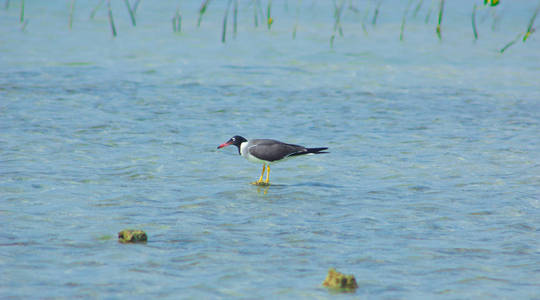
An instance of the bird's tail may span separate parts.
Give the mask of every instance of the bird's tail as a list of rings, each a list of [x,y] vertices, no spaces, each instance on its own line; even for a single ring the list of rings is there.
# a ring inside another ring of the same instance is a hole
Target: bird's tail
[[[328,152],[324,152],[322,151],[329,149],[326,147],[322,147],[318,148],[306,148],[307,151],[303,152],[298,152],[291,155],[290,156],[304,155],[307,154],[321,154],[330,153]]]

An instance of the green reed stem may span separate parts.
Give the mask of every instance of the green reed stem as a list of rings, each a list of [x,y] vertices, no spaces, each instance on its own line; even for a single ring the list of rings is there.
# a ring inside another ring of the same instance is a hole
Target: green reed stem
[[[134,14],[136,14],[139,4],[140,4],[140,0],[136,0],[133,6],[133,10]]]
[[[341,37],[343,37],[343,32],[341,24],[341,17],[343,9],[345,2],[345,0],[341,0],[338,6],[338,4],[334,0],[334,21],[335,19],[334,26],[334,32],[335,34],[336,30],[338,31]]]
[[[382,0],[379,0],[376,5],[373,16],[372,21],[372,25],[375,26],[376,26],[377,20],[380,10],[381,4],[382,4]]]
[[[293,41],[296,37],[296,35],[298,24],[298,22],[302,0],[298,0],[296,10],[296,17],[295,24],[293,28],[292,37]]]
[[[268,30],[270,30],[273,22],[273,18],[272,20],[271,15],[272,1],[270,0],[268,0],[267,9],[267,14],[266,18]]]
[[[21,31],[25,32],[23,31],[25,31],[29,21],[27,20],[29,19],[25,19],[21,27]]]
[[[108,13],[109,21],[113,37],[116,37],[117,35],[116,28],[115,28],[113,16],[111,6],[111,0],[107,0]]]
[[[256,7],[258,8],[259,18],[260,20],[264,20],[265,18],[264,12],[262,6],[260,2],[260,0],[255,0]]]
[[[177,11],[176,24],[176,31],[178,32],[182,32],[182,17],[179,11]]]
[[[254,25],[254,27],[258,28],[258,17],[257,6],[257,2],[254,0],[252,0],[253,6]]]
[[[420,0],[415,8],[413,15],[413,18],[416,18],[417,15],[422,6],[424,0]]]
[[[207,9],[208,6],[211,0],[204,0],[199,10],[199,15],[197,23],[197,27],[200,27],[201,21],[202,23],[202,18]]]
[[[366,6],[361,22],[361,26],[363,31],[365,35],[368,35],[367,27],[366,24],[369,17],[370,12],[371,8],[371,3],[370,1],[370,5]]]
[[[500,51],[501,54],[505,52],[509,47],[513,45],[518,41],[519,41],[519,40],[523,34],[521,33],[520,33],[514,38],[515,39],[511,41],[504,46]]]
[[[173,32],[181,32],[181,25],[182,19],[179,8],[177,8],[177,9],[174,16],[173,15],[172,22]]]
[[[226,32],[227,22],[229,11],[232,1],[233,0],[228,0],[227,5],[224,16],[223,20],[222,35],[222,43],[225,43],[226,41]]]
[[[440,0],[439,11],[437,29],[436,27],[436,32],[439,39],[440,40],[442,39],[441,30],[441,25],[443,16],[444,6],[444,0]]]
[[[434,1],[436,0],[432,0],[430,7],[426,15],[425,20],[424,19],[425,24],[428,24],[430,20],[431,15],[434,8]]]
[[[103,4],[104,0],[100,0],[98,3],[91,12],[90,17],[90,19],[93,19],[94,18],[97,11],[101,6]]]
[[[335,40],[336,32],[337,30],[340,34],[340,36],[343,36],[343,32],[341,26],[340,20],[342,11],[344,6],[345,0],[341,0],[338,6],[337,2],[334,0],[334,21],[335,19],[334,25],[333,32],[330,38],[330,44],[331,48],[333,48],[334,40]]]
[[[134,11],[133,11],[129,2],[129,0],[124,0],[125,4],[130,16],[132,24],[135,28],[136,24],[136,21]]]
[[[8,0],[6,0],[5,3],[4,7],[6,11],[7,10],[9,9],[9,7],[10,1]]]
[[[403,14],[401,26],[400,33],[400,41],[403,41],[404,36],[404,32],[406,20],[408,13],[409,10],[412,3],[412,0],[409,0],[408,4],[407,5]]]
[[[233,38],[236,38],[237,32],[237,26],[238,8],[238,0],[235,0],[233,10]]]
[[[20,23],[23,23],[24,21],[24,13],[25,1],[23,0],[21,2],[20,18]]]
[[[527,30],[523,38],[523,42],[525,42],[530,35],[535,31],[533,28],[534,22],[540,10],[540,2],[538,6],[536,9],[533,14],[533,15],[530,20],[528,25]]]
[[[69,27],[70,31],[72,29],[73,17],[75,6],[75,4],[76,0],[72,0],[71,3],[70,11],[69,22]]]
[[[475,41],[476,40],[478,39],[478,35],[476,23],[476,15],[477,5],[475,4],[474,3],[473,8],[471,18],[473,33]]]

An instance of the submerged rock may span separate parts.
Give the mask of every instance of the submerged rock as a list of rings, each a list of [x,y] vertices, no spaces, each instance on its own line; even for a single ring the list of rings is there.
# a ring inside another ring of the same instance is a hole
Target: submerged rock
[[[330,288],[335,289],[346,292],[354,292],[358,286],[355,279],[354,275],[346,275],[339,272],[332,268],[328,271],[328,275],[322,285]]]
[[[126,229],[119,232],[118,235],[119,242],[124,243],[132,243],[147,242],[147,235],[144,231],[140,230]]]

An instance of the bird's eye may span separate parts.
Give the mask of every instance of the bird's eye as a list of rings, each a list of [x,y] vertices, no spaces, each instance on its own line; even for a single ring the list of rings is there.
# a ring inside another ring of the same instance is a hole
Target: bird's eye
[[[232,137],[232,141],[235,141],[237,139],[233,138]]]

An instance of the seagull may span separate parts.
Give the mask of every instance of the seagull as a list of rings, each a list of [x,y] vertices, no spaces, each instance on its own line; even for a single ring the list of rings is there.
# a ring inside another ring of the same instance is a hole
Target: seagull
[[[279,162],[297,156],[308,154],[317,154],[328,153],[323,151],[329,149],[326,147],[312,148],[308,148],[298,145],[284,143],[276,140],[268,139],[258,139],[248,140],[241,136],[235,135],[226,142],[216,147],[220,149],[230,145],[237,146],[239,154],[251,162],[264,164],[263,166],[260,178],[251,184],[268,186],[269,183],[270,164]],[[266,178],[263,182],[263,177],[266,168],[267,172]]]

